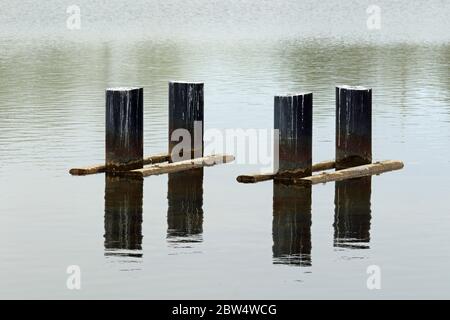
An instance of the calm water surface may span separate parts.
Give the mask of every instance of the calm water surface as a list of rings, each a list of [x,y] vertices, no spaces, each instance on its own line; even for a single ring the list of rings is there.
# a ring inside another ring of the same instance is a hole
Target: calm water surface
[[[450,298],[450,174],[450,31],[448,1],[378,1],[382,9],[382,29],[372,32],[365,27],[367,3],[327,1],[317,5],[310,1],[248,2],[231,1],[219,2],[196,1],[190,6],[183,2],[134,2],[132,7],[124,1],[78,1],[82,11],[82,29],[76,32],[65,29],[66,1],[50,1],[37,8],[32,1],[0,1],[0,132],[0,298],[342,298]],[[167,150],[167,81],[175,79],[205,81],[205,128],[273,128],[273,96],[281,92],[314,91],[313,162],[334,158],[334,85],[357,84],[373,87],[373,152],[375,160],[396,159],[405,161],[405,169],[380,176],[305,188],[280,186],[267,182],[251,185],[238,184],[235,179],[239,174],[257,170],[258,166],[233,164],[131,181],[103,176],[71,177],[67,169],[104,161],[104,89],[111,86],[143,86],[145,99],[145,155]],[[82,290],[72,292],[66,288],[67,265],[80,265],[82,272]],[[382,270],[382,290],[368,290],[366,268],[377,264]]]

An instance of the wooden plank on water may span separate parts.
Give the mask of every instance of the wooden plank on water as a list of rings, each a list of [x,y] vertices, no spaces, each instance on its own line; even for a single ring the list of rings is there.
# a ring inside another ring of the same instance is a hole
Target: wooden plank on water
[[[387,161],[382,161],[365,165],[358,166],[336,171],[332,172],[326,172],[315,175],[308,177],[297,179],[292,179],[293,183],[317,184],[335,181],[338,181],[355,178],[380,174],[385,172],[402,169],[404,166],[403,162],[395,160],[385,160]]]
[[[163,163],[151,165],[143,168],[119,173],[122,175],[129,176],[138,176],[145,177],[153,175],[158,175],[162,174],[183,171],[198,168],[212,166],[224,163],[232,162],[234,160],[234,156],[228,155],[224,155],[221,154],[217,155],[212,155],[199,158],[171,163]]]
[[[255,174],[241,175],[237,177],[237,181],[243,183],[253,183],[270,180],[274,179],[275,175],[274,173],[262,173],[258,174],[259,173]],[[314,172],[327,170],[332,169],[335,167],[335,162],[332,160],[328,161],[325,161],[317,163],[312,165],[312,171]]]
[[[71,175],[80,175],[78,176],[87,175],[101,173],[105,172],[106,168],[105,164],[98,164],[100,165],[95,165],[87,167],[74,168],[69,171]],[[163,154],[159,154],[146,157],[143,160],[144,165],[146,165],[158,163],[165,162],[169,161],[169,154],[165,153],[161,153]]]

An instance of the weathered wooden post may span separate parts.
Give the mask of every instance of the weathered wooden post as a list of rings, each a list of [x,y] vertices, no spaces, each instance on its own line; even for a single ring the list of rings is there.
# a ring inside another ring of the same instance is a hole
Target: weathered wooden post
[[[124,171],[143,168],[143,88],[108,88],[106,92],[106,171],[111,172]]]
[[[143,190],[143,178],[132,178],[115,176],[106,174],[105,185],[105,212],[104,221],[105,229],[104,242],[105,250],[115,250],[119,249],[130,250],[141,250],[142,236]],[[137,256],[133,252],[129,255]]]
[[[312,222],[311,211],[312,198],[311,200],[312,187],[299,185],[286,185],[282,183],[274,182],[273,188],[273,225],[272,229],[273,237],[273,260],[274,264],[287,264],[303,266],[311,266],[311,226]]]
[[[202,157],[203,155],[204,101],[204,83],[192,82],[169,82],[169,153],[172,162]],[[184,139],[190,139],[185,142]]]
[[[337,86],[336,91],[336,170],[372,163],[372,89],[358,86],[354,87],[346,86]]]
[[[168,226],[167,237],[170,242],[198,242],[202,241],[203,223],[203,178],[204,172],[203,168],[198,168],[185,171],[168,174],[168,195],[167,193],[168,205],[167,220]]]
[[[275,177],[275,180],[281,180],[294,177],[296,178],[310,176],[312,172],[312,137],[313,97],[313,93],[301,93],[289,95],[275,96],[274,103],[274,128],[278,130],[278,141],[275,140],[275,149],[278,143],[279,152],[274,152],[275,156],[275,170],[278,164],[278,172]]]
[[[335,182],[335,204],[334,229],[334,247],[358,248],[362,249],[367,248],[370,240],[371,210],[371,205],[370,201],[371,195],[371,176]]]

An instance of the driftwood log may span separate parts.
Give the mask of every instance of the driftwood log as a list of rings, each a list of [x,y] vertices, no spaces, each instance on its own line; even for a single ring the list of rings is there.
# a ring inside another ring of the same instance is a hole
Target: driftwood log
[[[274,179],[276,174],[272,173],[261,173],[259,174],[255,174],[241,175],[237,177],[237,181],[243,183],[253,183],[270,180]],[[315,172],[327,170],[332,169],[336,166],[334,161],[324,161],[312,165],[312,171]]]
[[[385,160],[387,161],[382,161],[365,165],[358,166],[336,171],[332,172],[326,172],[311,176],[299,179],[292,179],[292,183],[315,184],[324,183],[334,181],[341,181],[343,180],[380,174],[385,172],[397,170],[402,169],[404,166],[403,162],[395,160]]]
[[[168,173],[176,172],[193,169],[204,167],[213,166],[219,164],[231,162],[234,160],[234,156],[228,155],[211,155],[205,157],[171,163],[163,163],[151,165],[143,168],[124,172],[121,172],[120,175],[129,176],[134,176],[145,177],[153,175],[158,175]]]
[[[74,168],[69,171],[71,175],[78,175],[80,176],[100,173],[104,173],[106,171],[106,167],[105,164],[98,164],[100,165],[95,165],[87,167]],[[147,157],[143,159],[143,165],[147,165],[169,161],[169,154],[163,153],[165,154],[159,154]]]

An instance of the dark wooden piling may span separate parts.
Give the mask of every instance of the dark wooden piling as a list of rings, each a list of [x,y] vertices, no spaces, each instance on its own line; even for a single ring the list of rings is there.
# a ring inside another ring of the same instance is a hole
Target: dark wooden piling
[[[204,170],[202,168],[168,174],[168,195],[167,193],[168,205],[167,220],[168,226],[167,237],[169,242],[173,243],[184,242],[198,242],[202,241],[203,225],[203,178]]]
[[[106,90],[106,165],[106,172],[115,172],[143,168],[143,88],[111,88]]]
[[[335,204],[334,229],[334,246],[338,247],[355,248],[360,249],[369,248],[371,219],[371,176],[335,182]]]
[[[312,198],[311,200],[312,186],[288,185],[274,181],[273,190],[273,260],[274,264],[284,264],[304,266],[311,266],[311,227],[312,221],[311,210]]]
[[[336,163],[336,170],[372,163],[372,89],[361,87],[339,86],[336,89],[336,155],[335,159]]]
[[[130,252],[136,250],[141,250],[142,238],[143,188],[143,178],[134,178],[114,176],[107,174],[105,181],[105,209],[104,224],[105,228],[104,241],[105,250],[110,254],[114,254],[117,250],[117,254],[124,255],[138,256],[142,254]],[[121,252],[124,250],[129,250],[129,252]]]
[[[195,82],[190,83],[186,82],[169,82],[169,153],[173,162],[178,161],[203,157],[204,100],[204,84]],[[185,129],[190,137],[190,143],[184,148],[180,149],[179,144],[181,142],[178,137],[172,136],[176,129]]]
[[[278,171],[274,180],[281,180],[287,178],[311,176],[312,170],[312,137],[313,97],[312,93],[301,93],[291,95],[275,96],[274,103],[274,128],[278,130],[279,137],[278,142],[279,153],[277,159],[277,155],[276,151],[274,162],[276,168],[278,165]],[[275,147],[277,147],[277,141],[275,141]]]

